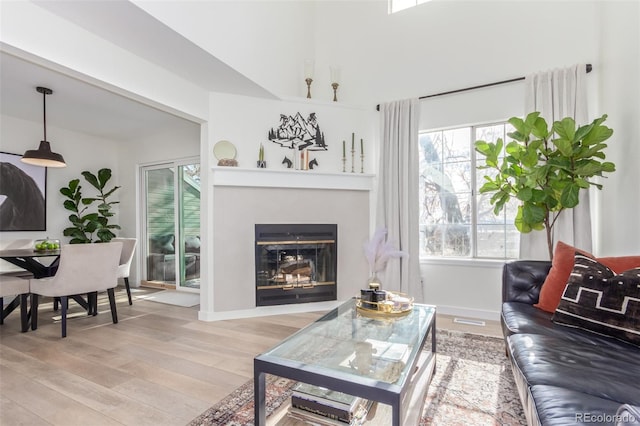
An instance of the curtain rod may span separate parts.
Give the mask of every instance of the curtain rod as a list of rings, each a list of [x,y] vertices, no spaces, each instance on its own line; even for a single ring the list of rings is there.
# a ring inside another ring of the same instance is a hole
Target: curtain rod
[[[417,99],[421,99],[419,100],[435,97],[457,93],[488,87],[519,81],[524,80],[526,77],[519,77],[506,80],[490,83],[475,86],[454,90],[434,94],[426,95],[422,96]],[[586,64],[586,72],[589,73],[592,71],[592,64]],[[379,111],[380,109],[379,103],[376,107],[376,110]]]

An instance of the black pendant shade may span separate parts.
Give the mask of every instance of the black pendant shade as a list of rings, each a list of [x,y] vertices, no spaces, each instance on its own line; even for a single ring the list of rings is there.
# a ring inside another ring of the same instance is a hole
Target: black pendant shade
[[[44,128],[44,140],[41,141],[37,150],[27,150],[24,154],[21,160],[22,162],[38,166],[47,167],[54,167],[58,168],[67,166],[62,155],[51,151],[50,143],[46,139],[46,95],[54,93],[51,89],[41,87],[37,87],[37,91],[43,94],[43,106]]]

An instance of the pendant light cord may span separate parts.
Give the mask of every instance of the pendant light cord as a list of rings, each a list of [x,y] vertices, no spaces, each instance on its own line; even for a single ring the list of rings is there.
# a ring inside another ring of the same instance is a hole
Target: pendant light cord
[[[43,114],[44,132],[44,141],[47,141],[46,132],[46,91],[43,91]]]

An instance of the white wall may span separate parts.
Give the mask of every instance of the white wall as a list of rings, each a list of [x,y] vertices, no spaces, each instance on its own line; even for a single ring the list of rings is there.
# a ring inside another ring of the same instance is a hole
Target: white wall
[[[83,196],[93,196],[97,193],[90,184],[85,181],[81,174],[85,169],[95,173],[101,168],[112,168],[113,176],[108,185],[122,185],[122,181],[119,176],[119,168],[116,142],[97,138],[92,136],[54,127],[48,124],[47,129],[47,138],[51,144],[52,151],[62,154],[67,164],[67,168],[47,168],[47,224],[46,231],[9,232],[0,232],[0,239],[4,240],[15,239],[37,239],[46,237],[59,239],[63,242],[68,242],[69,238],[63,236],[63,230],[71,225],[67,218],[72,213],[62,207],[65,197],[59,193],[59,189],[64,186],[68,186],[68,182],[73,179],[80,179]],[[42,136],[42,124],[2,115],[0,130],[0,150],[4,152],[22,154],[28,149],[37,149]],[[113,223],[118,223],[120,217],[117,204],[113,210],[116,214]]]
[[[640,2],[631,1],[621,2],[603,2],[598,5],[598,27],[600,34],[599,48],[600,60],[596,65],[600,71],[599,78],[600,114],[607,113],[609,117],[607,123],[615,132],[608,142],[607,155],[608,159],[616,164],[616,172],[601,181],[605,187],[598,195],[598,212],[594,251],[598,254],[605,256],[640,254],[640,223],[637,218],[640,207],[640,179],[638,175],[638,164],[640,160],[640,49]]]
[[[356,135],[356,170],[360,172],[359,139],[364,139],[365,161],[365,173],[372,173],[375,168],[373,160],[374,142],[374,130],[372,126],[372,119],[375,115],[375,111],[356,106],[339,103],[302,98],[294,98],[278,101],[215,93],[211,95],[210,135],[210,148],[208,154],[212,166],[218,162],[213,155],[213,146],[220,140],[230,140],[237,148],[237,158],[240,168],[255,168],[260,142],[265,146],[265,158],[268,168],[284,169],[282,162],[285,155],[291,159],[294,150],[284,148],[268,140],[268,133],[271,128],[277,128],[280,122],[280,114],[296,115],[299,111],[306,120],[310,113],[316,113],[317,122],[324,135],[328,150],[310,152],[310,158],[316,158],[319,164],[317,170],[323,172],[342,172],[342,141],[346,139],[348,152],[350,149],[352,133]],[[347,171],[351,170],[351,154],[348,153]]]
[[[283,96],[306,96],[306,85],[304,81],[304,58],[315,58],[315,31],[313,17],[314,3],[310,1],[216,1],[182,2],[178,1],[158,2],[134,0],[135,4],[196,44],[247,77],[276,94]],[[314,82],[312,86],[313,98],[329,100],[331,88],[328,83],[321,86]],[[316,72],[318,76],[329,73],[328,67],[318,65]]]

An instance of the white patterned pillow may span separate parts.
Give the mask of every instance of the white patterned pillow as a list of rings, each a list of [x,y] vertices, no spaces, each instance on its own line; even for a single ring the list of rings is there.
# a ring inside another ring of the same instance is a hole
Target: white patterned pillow
[[[558,324],[572,326],[596,333],[610,336],[640,346],[640,268],[631,269],[616,275],[613,271],[596,260],[576,253],[574,267],[568,281],[559,304],[553,316],[553,321]]]

